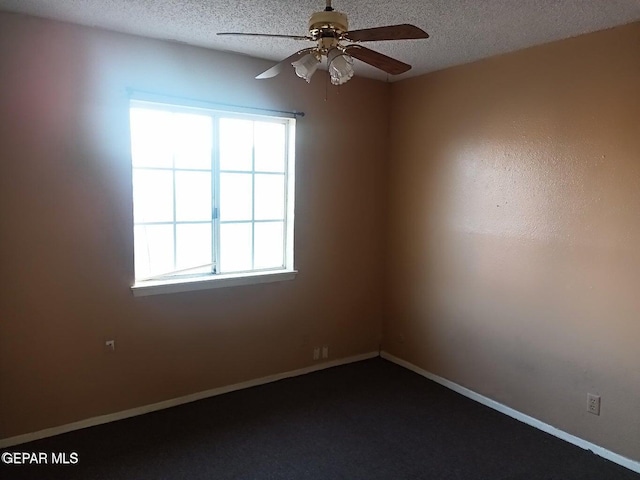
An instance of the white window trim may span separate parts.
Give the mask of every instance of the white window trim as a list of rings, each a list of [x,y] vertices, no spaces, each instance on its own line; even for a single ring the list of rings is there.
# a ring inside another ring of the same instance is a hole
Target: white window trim
[[[186,279],[173,279],[157,281],[147,281],[134,284],[131,288],[134,296],[146,296],[212,289],[216,288],[231,287],[269,283],[293,280],[298,272],[295,270],[276,270],[272,271],[262,271],[237,274],[221,274],[214,276],[209,276],[197,277]]]
[[[254,116],[289,118],[289,125],[293,124],[294,128],[288,127],[287,174],[285,225],[285,239],[289,245],[285,250],[285,269],[259,270],[247,272],[198,276],[183,278],[170,277],[157,280],[146,280],[136,282],[130,287],[134,297],[148,296],[240,286],[270,283],[293,280],[298,272],[294,268],[294,202],[288,201],[295,196],[295,136],[296,132],[295,123],[296,117],[305,115],[292,112],[279,112],[275,116],[272,111],[242,107],[222,108],[217,104],[208,105],[204,102],[186,101],[175,102],[156,95],[130,94],[130,99],[140,103],[164,104],[168,107],[191,109],[200,107],[210,111],[223,112],[227,115],[243,118],[243,113]]]

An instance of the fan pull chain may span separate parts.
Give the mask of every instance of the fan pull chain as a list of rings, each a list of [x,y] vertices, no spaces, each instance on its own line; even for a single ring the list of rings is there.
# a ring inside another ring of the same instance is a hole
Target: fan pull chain
[[[325,102],[329,101],[328,100],[329,81],[330,76],[331,75],[326,75],[325,88]]]

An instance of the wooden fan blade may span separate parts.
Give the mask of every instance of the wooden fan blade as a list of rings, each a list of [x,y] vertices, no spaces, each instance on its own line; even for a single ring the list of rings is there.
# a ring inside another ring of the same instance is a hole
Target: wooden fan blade
[[[418,27],[408,24],[401,24],[399,25],[387,26],[365,29],[350,31],[345,33],[346,39],[353,41],[376,41],[391,40],[414,39],[424,39],[429,38],[429,35],[424,31]]]
[[[392,75],[397,75],[406,72],[412,68],[411,65],[406,64],[397,60],[380,53],[359,45],[349,45],[344,49],[349,55],[353,57],[388,73]]]
[[[288,57],[259,75],[254,78],[259,79],[265,79],[274,77],[278,75],[285,68],[291,65],[292,62],[298,59],[302,56],[312,52],[315,48],[308,48],[299,51]]]
[[[314,40],[310,37],[306,36],[288,35],[272,34],[250,33],[230,32],[221,32],[216,35],[223,36],[246,36],[263,37],[280,38],[284,38],[298,40]]]

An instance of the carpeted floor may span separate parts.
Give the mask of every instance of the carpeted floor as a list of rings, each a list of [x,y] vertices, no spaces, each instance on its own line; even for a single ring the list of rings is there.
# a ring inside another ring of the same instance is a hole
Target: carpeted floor
[[[547,480],[640,480],[640,475],[478,404],[387,361],[377,358],[212,398],[174,408],[13,447],[6,450],[16,452],[78,452],[78,463],[74,465],[24,466],[0,465],[0,479],[127,479],[310,479],[363,479],[503,480],[512,479]]]

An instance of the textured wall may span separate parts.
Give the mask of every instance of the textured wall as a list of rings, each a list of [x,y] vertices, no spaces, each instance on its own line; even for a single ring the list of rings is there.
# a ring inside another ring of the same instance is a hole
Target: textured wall
[[[0,219],[1,223],[0,264],[0,439],[310,365],[313,345],[330,345],[332,359],[378,350],[381,320],[381,284],[377,274],[382,242],[379,220],[387,148],[389,85],[358,78],[338,90],[330,87],[327,101],[321,72],[309,86],[290,71],[273,81],[258,82],[252,78],[272,63],[249,58],[14,15],[0,14]],[[294,281],[178,294],[134,298],[129,287],[133,277],[132,200],[126,87],[210,101],[307,112],[297,128],[296,213],[296,265],[300,273]],[[116,354],[103,354],[104,340],[116,338]]]
[[[389,300],[383,348],[421,367],[578,436],[632,458],[640,460],[640,347],[640,91],[640,24],[636,23],[439,72],[393,85],[391,122]],[[586,413],[587,391],[603,396],[601,417]]]

